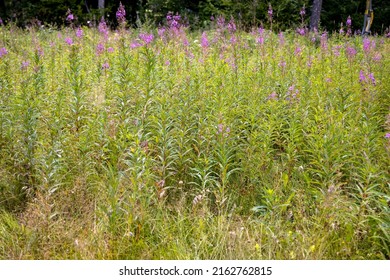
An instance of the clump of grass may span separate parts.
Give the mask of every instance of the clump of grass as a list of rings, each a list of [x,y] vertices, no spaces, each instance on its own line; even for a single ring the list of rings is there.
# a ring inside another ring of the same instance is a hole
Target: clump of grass
[[[146,28],[138,30],[121,29],[117,32],[83,28],[83,35],[70,27],[59,30],[22,30],[0,26],[2,54],[0,58],[0,236],[1,259],[343,259],[390,259],[389,159],[390,107],[388,71],[390,67],[389,39],[377,37],[364,38],[325,34],[278,34],[262,29],[249,33],[222,27],[202,33],[190,32],[183,27],[167,26],[165,33]]]

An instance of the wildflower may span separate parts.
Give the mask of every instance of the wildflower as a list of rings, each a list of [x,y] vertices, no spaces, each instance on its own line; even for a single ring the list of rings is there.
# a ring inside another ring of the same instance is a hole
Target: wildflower
[[[364,83],[366,80],[366,78],[364,74],[363,70],[360,70],[359,77],[359,81],[360,83]]]
[[[223,124],[218,124],[218,130],[217,134],[221,134],[223,131]]]
[[[201,44],[202,48],[206,49],[207,47],[208,49],[209,44],[206,32],[203,32],[202,35],[201,40]]]
[[[321,41],[321,46],[322,50],[326,51],[328,47],[327,42],[327,32],[324,32],[321,36],[320,43]]]
[[[279,45],[282,46],[285,44],[285,40],[283,32],[281,32],[278,34],[279,40]]]
[[[158,32],[157,30],[159,37],[163,38],[161,37],[163,37],[166,30],[165,27],[158,28]]]
[[[296,54],[294,55],[300,56],[302,51],[301,47],[299,46],[297,46],[294,53]]]
[[[367,52],[365,53],[369,52],[370,48],[370,40],[368,38],[364,38],[363,41],[363,48],[364,52]]]
[[[265,44],[264,43],[264,37],[258,37],[256,40],[257,43],[261,45]]]
[[[376,53],[373,57],[373,59],[375,62],[379,62],[381,59],[382,58],[380,53]]]
[[[72,22],[74,19],[74,15],[72,14],[70,9],[68,9],[67,14],[66,20],[69,22]]]
[[[278,64],[280,68],[281,67],[283,70],[285,68],[286,64],[286,63],[284,60],[282,61]]]
[[[386,139],[390,139],[390,133],[386,133],[385,136]]]
[[[108,28],[106,23],[103,17],[102,17],[100,22],[99,23],[98,30],[106,39],[108,36]]]
[[[125,15],[126,17],[126,12],[124,7],[120,1],[120,3],[119,7],[116,13],[116,17],[118,22],[121,24],[125,23],[126,20]]]
[[[307,63],[307,67],[310,68],[311,68],[312,64],[313,64],[312,57],[310,56]]]
[[[297,30],[296,30],[299,35],[304,36],[306,32],[305,28],[297,28]]]
[[[343,24],[342,22],[340,27],[339,34],[342,35],[345,33],[343,26]]]
[[[267,98],[269,100],[277,100],[278,99],[278,95],[275,91],[271,93]]]
[[[66,37],[65,40],[65,42],[69,45],[73,45],[73,39],[70,37]]]
[[[219,29],[223,29],[225,26],[225,18],[223,16],[219,16],[217,19],[217,25]]]
[[[114,52],[114,48],[110,47],[108,48],[107,49],[108,54],[109,53],[113,53]]]
[[[352,35],[351,24],[352,26],[352,21],[350,16],[349,15],[346,22],[347,30],[347,35],[350,36]]]
[[[136,42],[132,42],[130,45],[130,48],[133,49],[137,48],[142,46],[142,44],[139,44],[141,43],[134,41]]]
[[[169,66],[170,65],[170,61],[168,60],[166,60],[165,63],[166,66]]]
[[[101,43],[99,43],[96,48],[96,54],[97,56],[101,55],[104,51],[104,45]]]
[[[303,6],[300,11],[300,14],[302,18],[304,17],[306,13],[305,10],[305,6]]]
[[[153,34],[151,34],[141,33],[139,36],[139,38],[146,44],[144,45],[148,45],[153,41],[154,37]]]
[[[177,14],[175,15],[174,16],[172,12],[169,12],[166,17],[168,25],[171,29],[176,30],[180,28],[180,24],[181,16]]]
[[[83,31],[79,26],[76,30],[76,37],[81,38],[83,37]]]
[[[234,33],[236,30],[236,25],[233,18],[232,17],[228,24],[228,29],[230,33]]]
[[[357,53],[357,52],[353,47],[347,46],[346,50],[347,54],[347,55],[349,58],[353,58]]]
[[[269,8],[267,13],[268,13],[269,20],[272,21],[273,14],[273,10],[271,4],[269,4]]]
[[[2,48],[0,48],[0,58],[6,55],[7,53],[8,55],[8,52],[6,48],[4,47]]]
[[[3,21],[1,17],[0,20],[0,25],[3,25]]]
[[[110,68],[110,66],[108,62],[104,62],[106,63],[102,64],[102,70],[106,70]]]
[[[351,27],[352,21],[350,16],[349,15],[346,22],[346,26],[348,27]]]
[[[30,62],[28,61],[23,61],[21,67],[22,71],[23,70],[27,69],[30,64]]]
[[[376,85],[376,81],[373,73],[370,73],[369,75],[369,79],[370,78],[373,85]]]
[[[264,30],[261,26],[258,30],[259,36],[256,40],[258,44],[263,45],[264,43]]]
[[[42,48],[39,46],[38,46],[36,50],[36,52],[39,58],[43,57],[44,56],[44,52]]]
[[[340,56],[340,52],[341,46],[339,45],[337,45],[332,48],[332,49],[334,56],[338,57]]]
[[[231,40],[230,38],[230,42],[233,46],[234,45],[237,43],[237,39],[236,36],[232,35]]]

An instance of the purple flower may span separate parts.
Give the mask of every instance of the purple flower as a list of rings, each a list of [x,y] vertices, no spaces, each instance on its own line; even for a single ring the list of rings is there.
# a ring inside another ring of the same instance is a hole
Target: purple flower
[[[223,128],[224,128],[223,124],[218,124],[218,130],[217,134],[221,134],[223,132]]]
[[[382,58],[380,53],[376,53],[373,57],[373,59],[375,62],[379,62],[381,59]]]
[[[126,12],[124,7],[120,1],[120,3],[119,7],[116,13],[116,17],[118,21],[120,24],[125,23],[126,20],[125,15],[126,17]]]
[[[1,17],[0,20],[0,25],[3,25],[3,21]]]
[[[296,54],[294,55],[300,56],[302,51],[301,47],[299,46],[297,46],[294,53]]]
[[[386,139],[390,139],[390,133],[386,133],[385,136]]]
[[[65,42],[69,45],[73,45],[73,39],[70,37],[66,37],[65,40]]]
[[[180,28],[180,24],[181,16],[177,14],[175,15],[174,16],[172,12],[169,12],[166,17],[168,25],[171,29],[178,29]]]
[[[268,15],[268,16],[270,19],[271,20],[272,20],[273,12],[273,10],[271,4],[269,4]]]
[[[286,63],[284,60],[282,61],[278,64],[280,68],[281,67],[283,70],[285,68],[286,64]]]
[[[353,47],[347,46],[346,50],[347,54],[347,55],[350,59],[354,57],[355,56],[357,52]]]
[[[230,42],[233,46],[234,45],[237,43],[237,40],[236,36],[232,35],[232,37],[230,38]]]
[[[345,31],[344,30],[342,22],[341,25],[339,32],[340,35],[344,35]]]
[[[339,45],[337,45],[332,48],[334,56],[338,57],[340,56],[340,52],[341,46]]]
[[[368,53],[371,49],[371,42],[369,38],[364,38],[363,41],[363,49],[365,53]]]
[[[109,53],[113,53],[114,52],[114,48],[110,47],[108,48],[107,49],[108,54]]]
[[[304,36],[306,32],[305,29],[306,28],[297,28],[297,33],[302,36]]]
[[[347,19],[346,23],[347,29],[347,35],[349,36],[353,35],[352,34],[351,26],[352,22],[350,15]]]
[[[363,70],[360,70],[359,77],[359,81],[360,83],[364,83],[366,80],[366,78],[364,74]]]
[[[103,17],[102,17],[100,22],[99,23],[98,29],[101,34],[106,38],[107,38],[108,34],[108,28],[106,23]]]
[[[23,61],[21,67],[22,71],[23,70],[27,69],[30,64],[30,62],[28,61]]]
[[[352,21],[350,16],[348,16],[346,23],[347,27],[351,27]]]
[[[105,70],[109,69],[110,67],[109,63],[108,62],[104,62],[106,63],[102,64],[102,69]]]
[[[130,46],[131,49],[134,49],[142,46],[143,45],[138,42],[135,41],[131,43]]]
[[[68,9],[67,14],[67,18],[65,19],[69,22],[72,22],[74,19],[74,15],[72,14],[70,9]]]
[[[369,75],[369,79],[370,78],[373,85],[376,85],[376,81],[373,73],[370,73]]]
[[[277,100],[278,99],[278,95],[275,91],[271,93],[267,98],[269,100]]]
[[[218,16],[217,21],[217,25],[219,29],[223,29],[225,26],[225,18],[222,16]]]
[[[39,46],[38,46],[36,50],[39,58],[43,57],[44,56],[44,52],[42,48]]]
[[[103,54],[104,50],[105,49],[103,44],[101,43],[99,43],[96,48],[96,55],[98,56],[102,54]]]
[[[228,29],[230,33],[234,33],[235,32],[237,28],[236,29],[236,25],[233,18],[232,17],[228,24]]]
[[[139,36],[139,37],[145,44],[146,45],[150,44],[153,40],[154,38],[153,34],[151,34],[141,33]]]
[[[296,98],[299,93],[299,90],[295,88],[295,85],[291,85],[288,89],[287,96],[290,96],[293,98]],[[288,97],[287,97],[287,99],[291,99]]]
[[[166,60],[165,63],[166,66],[169,66],[170,65],[170,61],[168,60]]]
[[[79,26],[76,30],[76,37],[81,38],[83,37],[83,31]]]
[[[161,37],[163,37],[166,30],[165,27],[158,28],[158,32],[157,30],[159,37],[163,38]]]
[[[209,44],[206,32],[203,32],[202,35],[201,40],[201,44],[202,48],[206,49],[207,47],[208,49]]]
[[[283,32],[281,32],[278,34],[279,40],[279,45],[282,46],[285,44],[285,40]]]
[[[306,13],[305,10],[305,7],[303,6],[300,11],[300,14],[302,18]]]
[[[326,51],[328,47],[327,42],[327,32],[324,32],[321,36],[320,43],[321,41],[321,46],[322,50]]]
[[[6,48],[5,47],[1,47],[3,48],[0,48],[0,58],[6,55],[7,53],[8,55],[8,52]]]

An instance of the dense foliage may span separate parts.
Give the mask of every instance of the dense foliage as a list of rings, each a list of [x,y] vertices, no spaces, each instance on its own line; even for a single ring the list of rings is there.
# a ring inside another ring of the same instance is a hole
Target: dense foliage
[[[122,4],[127,8],[127,20],[135,27],[140,21],[158,24],[164,22],[165,15],[169,12],[179,13],[186,16],[192,27],[206,27],[211,16],[223,15],[229,19],[231,15],[243,26],[258,26],[262,24],[267,25],[267,11],[270,3],[274,11],[274,22],[275,28],[283,30],[290,28],[296,28],[296,24],[300,18],[299,12],[304,5],[306,8],[306,12],[309,16],[313,0],[269,0],[265,1],[259,0],[197,0],[193,1],[175,0],[122,0]],[[21,25],[25,25],[36,19],[46,23],[51,23],[60,26],[66,24],[65,14],[68,9],[72,10],[78,20],[78,24],[87,25],[87,21],[96,22],[104,15],[109,23],[114,26],[117,24],[115,17],[116,10],[121,0],[105,0],[105,11],[98,11],[98,0],[42,0],[38,1],[16,0],[0,0],[0,16],[5,20],[11,20]],[[348,15],[353,18],[353,30],[361,29],[363,25],[363,17],[366,0],[348,0],[344,1],[326,0],[322,4],[321,23],[321,28],[330,31],[339,30],[341,22],[345,24]],[[387,0],[373,0],[373,5],[375,16],[373,31],[382,34],[386,28],[390,26],[390,6]]]
[[[390,95],[390,39],[383,37],[363,37],[342,33],[308,33],[305,29],[282,33],[260,28],[244,32],[233,19],[217,17],[206,32],[189,32],[179,15],[169,14],[165,25],[155,29],[144,26],[137,30],[125,28],[123,12],[118,12],[120,27],[113,33],[102,20],[97,28],[72,27],[73,16],[67,14],[69,27],[60,30],[32,27],[27,30],[10,25],[0,27],[0,258],[48,258],[247,259],[390,259]]]

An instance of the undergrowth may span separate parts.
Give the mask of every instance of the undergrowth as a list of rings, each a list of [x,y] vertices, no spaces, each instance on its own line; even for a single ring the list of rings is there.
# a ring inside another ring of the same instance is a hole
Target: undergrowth
[[[383,37],[356,37],[347,35],[310,33],[302,36],[291,32],[276,34],[260,28],[249,33],[235,30],[223,25],[203,33],[187,31],[185,27],[169,26],[155,30],[131,30],[121,27],[113,33],[102,26],[98,29],[20,29],[0,25],[0,259],[11,259],[390,259],[390,75],[390,40]]]

